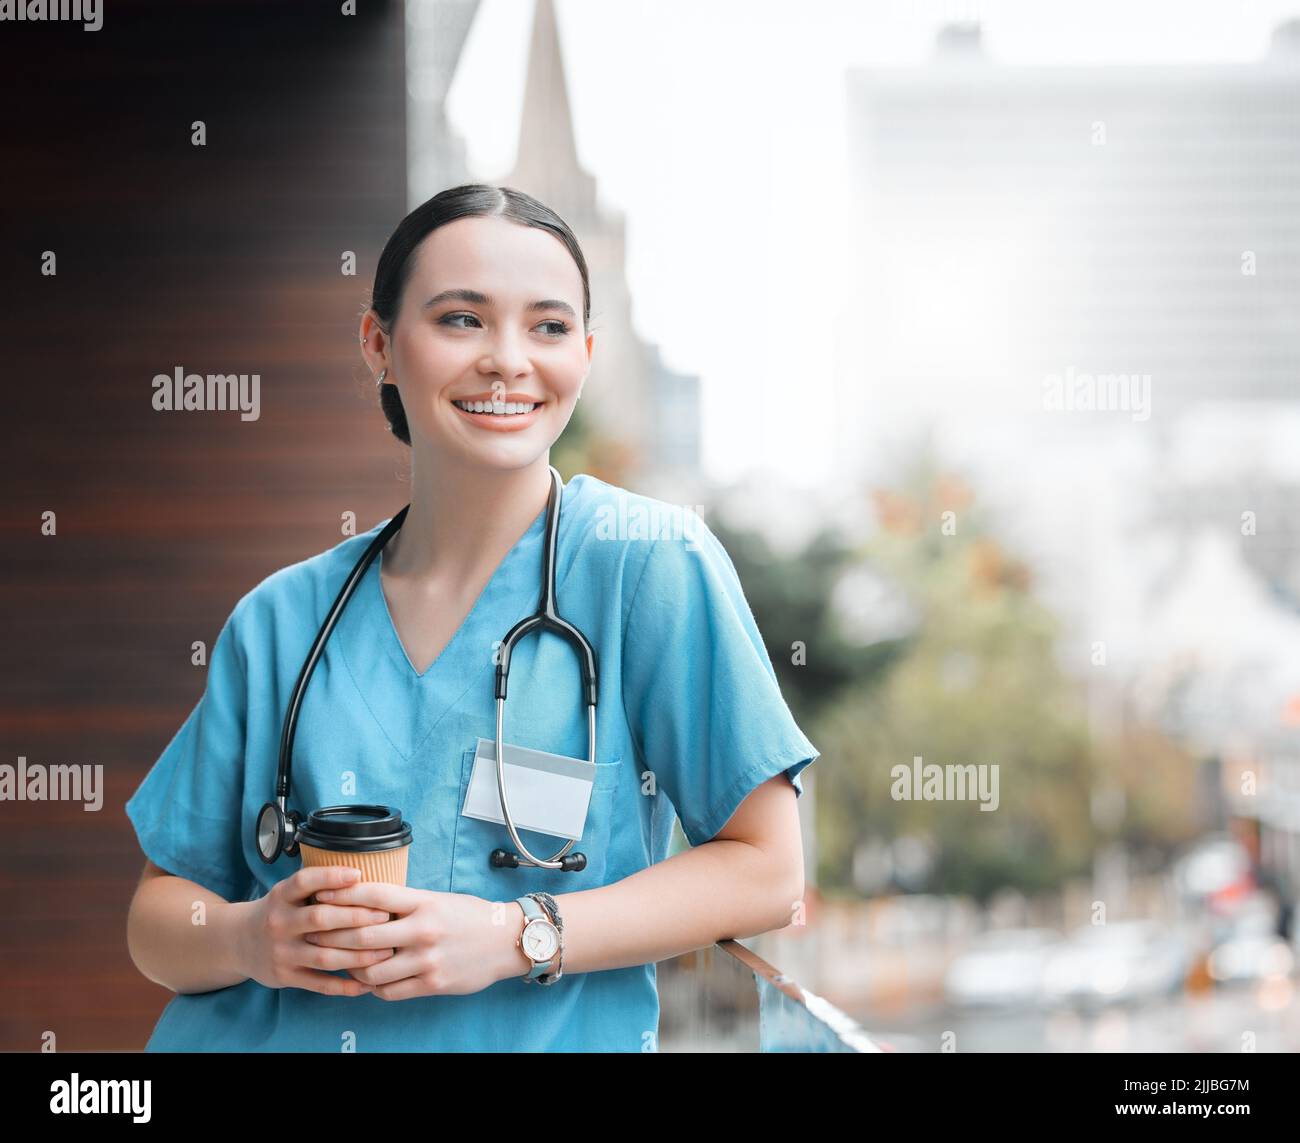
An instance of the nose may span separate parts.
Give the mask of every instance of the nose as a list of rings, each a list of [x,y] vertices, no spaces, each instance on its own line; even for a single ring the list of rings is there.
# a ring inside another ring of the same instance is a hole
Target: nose
[[[530,372],[530,362],[521,336],[512,329],[500,326],[493,339],[490,351],[483,361],[482,366],[485,372],[497,374],[508,379]]]

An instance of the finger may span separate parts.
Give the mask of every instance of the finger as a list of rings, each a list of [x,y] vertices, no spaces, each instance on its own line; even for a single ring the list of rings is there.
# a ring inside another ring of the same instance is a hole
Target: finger
[[[390,916],[388,912],[360,906],[343,906],[324,904],[302,905],[292,912],[292,925],[290,932],[295,935],[310,932],[322,932],[339,929],[364,927],[389,922]]]
[[[420,892],[407,887],[378,882],[367,881],[358,883],[347,888],[338,888],[317,892],[317,900],[333,904],[366,905],[405,915],[419,905]]]
[[[355,979],[372,986],[389,984],[419,975],[423,970],[420,956],[412,951],[402,951],[396,955],[373,965],[350,969],[349,974]]]
[[[309,943],[320,946],[351,949],[368,949],[388,947],[397,948],[416,943],[414,928],[408,917],[400,920],[355,927],[338,928],[328,931],[315,931],[304,934],[304,939]]]
[[[383,1000],[394,1001],[407,999],[430,994],[427,985],[417,976],[413,975],[401,980],[385,984],[374,985],[371,994]]]
[[[346,977],[334,976],[327,972],[303,967],[292,970],[289,974],[290,987],[295,987],[325,995],[352,996],[364,995],[370,991],[370,986],[366,982]]]
[[[395,951],[391,948],[360,950],[349,950],[320,947],[313,947],[302,952],[301,967],[328,971],[347,970],[370,967],[395,955]]]
[[[284,891],[288,900],[295,903],[303,902],[319,890],[330,889],[339,889],[356,883],[360,876],[360,870],[344,866],[316,866],[302,868],[286,880]]]

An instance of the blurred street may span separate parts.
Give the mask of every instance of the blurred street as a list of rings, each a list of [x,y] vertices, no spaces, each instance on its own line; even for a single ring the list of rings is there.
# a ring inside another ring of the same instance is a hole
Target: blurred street
[[[1188,995],[1087,1012],[1063,1009],[1045,1011],[1015,1007],[976,1013],[947,1006],[917,1007],[903,1020],[865,1010],[851,1013],[872,1032],[873,1039],[900,1052],[940,1051],[949,1032],[957,1052],[1039,1051],[1058,1052],[1242,1052],[1243,1036],[1253,1035],[1254,1050],[1261,1052],[1300,1052],[1300,1007],[1293,1002],[1294,981],[1283,986],[1227,988],[1204,995]]]

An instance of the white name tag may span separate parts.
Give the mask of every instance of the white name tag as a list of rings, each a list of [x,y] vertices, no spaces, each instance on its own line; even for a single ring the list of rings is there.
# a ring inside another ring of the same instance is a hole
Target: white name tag
[[[566,839],[581,840],[596,772],[595,764],[586,759],[574,758],[518,746],[503,742],[506,791],[510,813],[516,829],[526,829]],[[504,825],[498,790],[495,741],[479,737],[462,815]]]

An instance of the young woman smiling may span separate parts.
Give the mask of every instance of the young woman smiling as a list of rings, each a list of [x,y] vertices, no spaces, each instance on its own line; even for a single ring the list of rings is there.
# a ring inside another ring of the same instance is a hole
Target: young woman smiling
[[[596,647],[600,690],[597,763],[579,847],[589,860],[577,873],[537,867],[492,868],[487,854],[510,841],[504,826],[463,814],[478,739],[495,735],[494,655],[504,633],[538,606],[551,447],[571,419],[594,355],[588,267],[571,229],[547,207],[515,189],[470,184],[442,192],[404,218],[384,248],[358,337],[391,430],[411,451],[410,511],[343,611],[302,705],[293,775],[296,805],[328,806],[350,776],[358,801],[403,807],[413,829],[406,886],[354,880],[343,867],[299,868],[296,857],[260,860],[251,823],[273,788],[281,719],[302,660],[342,580],[384,523],[271,575],[239,600],[214,647],[205,694],[126,806],[148,861],[128,919],[131,951],[142,973],[176,991],[147,1046],[151,1050],[338,1051],[344,1034],[362,1051],[657,1050],[659,1012],[654,963],[727,937],[744,937],[787,925],[803,892],[798,775],[819,754],[793,720],[728,554],[697,516],[692,537],[611,538],[596,522],[630,503],[651,518],[671,518],[671,507],[580,473],[563,486],[555,570],[560,610]],[[510,743],[573,758],[587,757],[576,662],[564,641],[545,631],[515,649],[507,710]],[[543,975],[521,934],[532,901],[559,943]],[[692,848],[667,857],[675,817]],[[551,853],[556,839],[522,830],[536,853]],[[192,924],[195,901],[205,904],[205,924]]]

